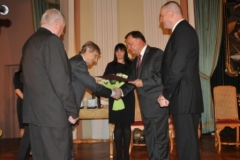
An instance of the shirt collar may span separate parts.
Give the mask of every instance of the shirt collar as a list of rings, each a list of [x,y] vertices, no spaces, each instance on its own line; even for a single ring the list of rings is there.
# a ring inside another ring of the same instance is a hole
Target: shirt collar
[[[140,53],[141,57],[141,59],[144,55],[145,51],[147,47],[147,45],[145,45],[141,51]]]
[[[85,62],[86,62],[84,56],[81,54],[80,54]]]
[[[173,32],[176,27],[180,22],[184,20],[185,19],[182,19],[180,20],[173,26],[172,31]]]
[[[41,28],[47,29],[48,30],[52,33],[54,34],[49,28],[41,26]]]

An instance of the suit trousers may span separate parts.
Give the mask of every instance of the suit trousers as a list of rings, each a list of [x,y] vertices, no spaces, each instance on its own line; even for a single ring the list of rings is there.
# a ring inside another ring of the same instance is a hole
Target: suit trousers
[[[72,157],[72,136],[71,127],[65,127],[61,128],[53,127],[46,127],[29,124],[31,145],[33,157],[34,160],[69,160],[74,157]]]
[[[29,127],[26,123],[24,126],[24,133],[21,139],[18,152],[17,159],[18,160],[28,160],[30,151],[30,138]]]
[[[168,113],[164,114],[166,113],[162,114],[161,114],[157,117],[149,118],[143,117],[144,129],[144,135],[147,147],[149,159],[152,160],[169,160],[169,146],[168,127],[168,121],[169,115]]]
[[[178,158],[180,160],[200,160],[199,144],[198,137],[198,126],[199,122],[200,114],[173,114],[173,119],[176,137],[176,141]]]

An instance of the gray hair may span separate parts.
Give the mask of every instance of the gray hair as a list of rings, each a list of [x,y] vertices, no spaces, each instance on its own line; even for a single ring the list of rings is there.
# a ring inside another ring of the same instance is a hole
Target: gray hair
[[[100,47],[99,49],[98,45],[91,41],[87,41],[82,47],[81,52],[80,50],[79,54],[85,53],[87,50],[88,47],[89,49],[89,50],[91,53],[95,51],[99,53],[100,54],[101,54]]]
[[[65,20],[64,16],[59,10],[55,9],[49,9],[47,10],[46,10],[44,14],[42,16],[41,20],[41,24],[46,24],[50,25],[54,24],[54,22],[58,20],[59,21],[65,24]]]

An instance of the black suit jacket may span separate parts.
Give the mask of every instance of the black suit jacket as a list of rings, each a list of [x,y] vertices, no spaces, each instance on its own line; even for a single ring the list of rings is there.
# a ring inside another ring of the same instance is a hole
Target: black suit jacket
[[[161,68],[163,56],[163,51],[157,48],[156,48],[148,46],[147,47],[144,54],[139,71],[137,72],[136,68],[137,64],[137,58],[134,59],[132,65],[132,72],[130,77],[128,78],[133,80],[137,79],[141,79],[143,83],[143,87],[137,88],[137,91],[141,109],[142,113],[143,116],[147,118],[156,117],[160,116],[158,115],[169,112],[167,108],[161,108],[157,102],[157,100],[158,96],[162,93],[163,87],[161,76]],[[135,86],[130,84],[126,84],[121,87],[121,88],[125,96],[130,91],[135,88]]]
[[[163,67],[163,79],[164,85],[163,96],[170,101],[169,108],[171,113],[175,114],[184,113],[199,113],[203,112],[203,103],[199,72],[199,44],[197,35],[195,30],[187,21],[183,20],[177,25],[170,38],[168,42],[164,52]]]
[[[23,119],[24,123],[29,123],[41,126],[54,127],[66,127],[70,126],[70,122],[68,121],[68,117],[71,116],[76,119],[79,115],[77,105],[74,92],[71,83],[71,67],[68,59],[62,42],[60,38],[55,35],[45,28],[41,28],[31,36],[24,45],[22,50],[23,56],[23,87],[24,85]]]
[[[105,97],[110,97],[112,92],[111,90],[104,87],[96,82],[95,78],[93,77],[89,74],[87,64],[83,59],[82,55],[76,55],[70,59],[70,61],[72,69],[72,83],[76,96],[76,100],[79,107],[84,93],[86,88],[90,89],[93,92],[98,95]]]

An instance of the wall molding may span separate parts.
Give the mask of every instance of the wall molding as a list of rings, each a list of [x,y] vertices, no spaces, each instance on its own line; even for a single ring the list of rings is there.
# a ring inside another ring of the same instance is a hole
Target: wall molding
[[[19,65],[17,64],[14,64],[10,65],[5,65],[4,68],[4,107],[3,105],[4,111],[4,122],[8,122],[4,124],[3,134],[3,138],[9,138],[16,137],[20,137],[19,126],[17,115],[17,106],[16,99],[17,101],[17,96],[15,93],[15,89],[13,83],[13,77],[15,73],[15,72],[19,70]]]

